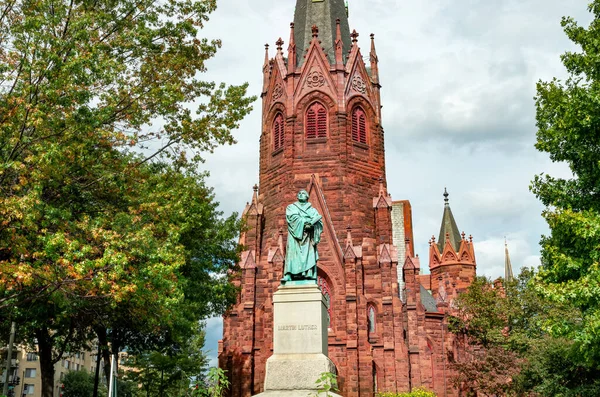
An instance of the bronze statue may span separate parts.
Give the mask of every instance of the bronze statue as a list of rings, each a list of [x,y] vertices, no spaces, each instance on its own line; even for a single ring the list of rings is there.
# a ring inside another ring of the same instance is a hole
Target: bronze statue
[[[320,237],[323,230],[322,216],[312,206],[308,201],[309,195],[305,190],[301,190],[297,195],[298,201],[289,205],[286,209],[286,219],[288,227],[288,236],[286,250],[286,255],[284,272],[284,276],[281,281],[282,285],[288,284],[301,284],[316,283],[317,277],[317,264],[318,256],[317,245],[320,241]]]

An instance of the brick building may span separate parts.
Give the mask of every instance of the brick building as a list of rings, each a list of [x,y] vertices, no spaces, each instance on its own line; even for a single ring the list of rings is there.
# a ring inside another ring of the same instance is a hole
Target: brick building
[[[430,274],[421,274],[420,262],[413,249],[411,208],[409,201],[393,201],[387,191],[377,52],[372,34],[367,64],[363,59],[356,31],[351,33],[343,0],[298,0],[287,48],[281,38],[277,41],[274,57],[270,58],[267,45],[263,69],[262,110],[259,183],[243,213],[247,226],[239,241],[245,246],[240,263],[241,272],[236,281],[241,288],[238,302],[224,317],[224,335],[219,347],[219,364],[231,375],[231,396],[250,396],[263,391],[266,360],[272,355],[272,295],[277,289],[283,274],[286,238],[285,207],[295,201],[300,188],[309,191],[311,204],[323,215],[324,231],[319,245],[318,282],[329,303],[329,356],[336,366],[342,396],[373,396],[376,391],[407,391],[420,385],[438,392],[438,396],[458,396],[458,391],[452,388],[447,360],[461,352],[453,335],[447,332],[445,318],[455,296],[467,287],[475,276],[476,265],[472,240],[460,234],[449,205],[447,192],[438,242],[430,240],[429,264]]]

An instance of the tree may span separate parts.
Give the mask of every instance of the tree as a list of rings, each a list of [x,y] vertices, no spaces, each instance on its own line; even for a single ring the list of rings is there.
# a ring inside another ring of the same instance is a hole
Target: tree
[[[125,366],[134,369],[125,372],[125,379],[130,381],[134,384],[140,385],[145,395],[162,396],[181,396],[188,390],[193,380],[202,378],[207,365],[207,359],[202,350],[204,343],[204,330],[197,327],[196,332],[188,339],[179,341],[160,350],[141,352],[131,355]]]
[[[451,330],[467,338],[470,349],[452,363],[457,375],[454,379],[455,386],[474,390],[483,395],[487,395],[546,396],[578,396],[597,395],[600,371],[587,365],[581,358],[573,341],[552,336],[547,330],[551,324],[562,324],[569,327],[582,317],[578,309],[568,304],[559,304],[548,299],[539,291],[537,273],[532,269],[523,268],[519,276],[504,289],[499,281],[494,283],[484,278],[478,278],[456,301],[458,315],[449,319]]]
[[[559,322],[550,325],[549,330],[556,336],[574,340],[581,356],[594,366],[600,366],[600,272],[600,66],[596,61],[600,53],[600,0],[590,2],[589,11],[595,16],[588,28],[581,27],[571,18],[563,18],[562,25],[567,36],[581,48],[581,52],[567,52],[560,57],[570,77],[563,81],[556,79],[546,82],[538,82],[536,99],[537,140],[536,149],[548,153],[552,161],[567,163],[572,173],[572,178],[559,178],[544,174],[536,176],[532,183],[531,189],[546,207],[543,214],[551,230],[550,235],[542,237],[542,265],[540,273],[540,289],[546,297],[556,302],[570,302],[581,311],[581,320],[567,325]]]
[[[84,370],[78,371],[70,371],[66,373],[62,380],[62,397],[92,397],[94,385],[94,380],[91,374]]]
[[[213,222],[219,216],[210,190],[203,185],[202,176],[194,171],[201,162],[201,152],[235,142],[230,132],[249,111],[254,98],[246,96],[246,85],[226,86],[200,80],[206,61],[216,54],[221,42],[199,39],[196,35],[216,6],[215,0],[157,2],[149,0],[0,0],[0,306],[3,318],[20,322],[20,331],[39,346],[43,397],[52,396],[53,366],[63,354],[86,346],[99,319],[109,318],[108,312],[123,306],[137,327],[143,317],[151,328],[161,317],[167,324],[152,337],[163,340],[168,327],[192,322],[184,308],[198,308],[197,318],[219,310],[230,299],[226,279],[236,248],[230,243],[232,219]],[[214,285],[206,297],[190,293],[197,285]],[[188,208],[177,204],[188,188],[201,196],[183,200]],[[184,281],[186,275],[201,274],[202,284]],[[202,233],[218,240],[187,241]],[[191,102],[198,104],[194,114]],[[99,328],[114,324],[103,322]]]

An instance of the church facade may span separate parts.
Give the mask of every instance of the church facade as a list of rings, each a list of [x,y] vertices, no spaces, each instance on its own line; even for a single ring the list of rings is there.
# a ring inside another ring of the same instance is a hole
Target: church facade
[[[423,386],[442,396],[459,396],[459,391],[452,386],[449,361],[461,353],[460,342],[447,330],[446,317],[457,294],[465,290],[475,277],[476,263],[472,239],[460,234],[449,205],[447,192],[438,240],[431,239],[429,253],[429,274],[421,274],[420,258],[413,253],[411,208],[408,201],[393,201],[387,190],[377,51],[373,34],[367,41],[370,49],[367,63],[359,46],[358,33],[350,32],[344,0],[298,0],[287,47],[281,38],[277,41],[274,56],[270,57],[267,45],[263,67],[262,112],[259,183],[243,213],[246,225],[239,241],[244,247],[235,282],[240,288],[239,300],[224,317],[224,333],[219,345],[219,365],[230,375],[230,396],[249,396],[263,392],[266,360],[272,355],[273,296],[283,275],[287,234],[284,208],[295,200],[298,190],[307,189],[313,207],[323,216],[323,231],[319,246],[318,283],[329,304],[328,353],[336,367],[341,394],[348,397],[371,396],[384,391],[400,392]]]

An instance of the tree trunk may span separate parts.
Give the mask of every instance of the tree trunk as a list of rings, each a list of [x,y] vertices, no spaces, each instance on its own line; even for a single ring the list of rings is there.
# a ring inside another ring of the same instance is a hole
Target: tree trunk
[[[95,371],[94,382],[93,397],[98,397],[99,380],[100,372],[100,366],[101,360],[100,349],[98,346],[96,357],[96,366]]]
[[[98,339],[98,350],[100,355],[101,353],[104,363],[104,374],[106,378],[106,384],[108,385],[110,382],[110,353],[108,345],[107,330],[103,327],[96,327],[96,332]]]
[[[53,349],[53,341],[49,334],[46,327],[35,329],[35,333],[38,343],[41,379],[41,397],[53,397],[54,381],[54,364],[52,355]]]

